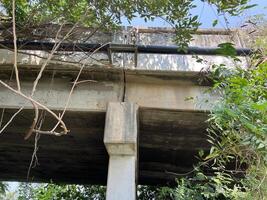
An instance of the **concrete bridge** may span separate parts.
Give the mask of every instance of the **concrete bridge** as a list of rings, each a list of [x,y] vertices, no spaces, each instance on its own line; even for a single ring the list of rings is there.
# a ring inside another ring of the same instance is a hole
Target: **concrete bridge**
[[[76,86],[63,119],[70,131],[67,135],[59,137],[48,135],[41,135],[38,144],[38,164],[31,170],[30,181],[41,182],[55,182],[108,185],[107,199],[134,199],[136,184],[160,185],[173,184],[177,176],[187,175],[192,169],[197,160],[196,156],[198,151],[202,149],[207,151],[209,147],[205,136],[207,126],[206,122],[211,104],[218,98],[216,94],[211,94],[206,92],[210,84],[201,77],[200,69],[214,62],[233,65],[232,61],[220,56],[203,56],[209,63],[197,63],[191,55],[176,55],[142,54],[129,54],[115,53],[111,55],[99,53],[86,61],[90,66],[85,67]],[[26,181],[28,169],[34,148],[34,136],[27,140],[22,139],[33,121],[34,113],[31,103],[1,85],[0,90],[0,107],[2,111],[2,124],[5,124],[16,111],[23,106],[24,108],[0,136],[0,179],[11,181]],[[48,65],[38,86],[34,98],[59,114],[63,110],[71,88],[80,68],[54,59]],[[22,91],[26,94],[30,94],[33,81],[45,59],[39,58],[48,54],[43,51],[33,51],[25,50],[19,54],[19,69]],[[195,38],[193,46],[216,47],[218,43],[232,41],[239,47],[244,47],[241,37],[235,32],[228,33],[224,32],[202,30]],[[165,45],[171,45],[172,30],[163,29],[139,29],[137,43],[146,44],[158,42]],[[12,72],[12,52],[7,50],[1,50],[1,56],[0,79],[12,86],[16,87],[14,79],[10,79]],[[125,44],[130,39],[124,36],[129,33],[125,30],[112,36],[100,34],[97,39],[102,43],[108,41]],[[53,117],[45,112],[42,129],[47,130],[51,129],[56,123]],[[65,61],[72,61],[81,57],[80,53],[61,57]],[[241,65],[246,66],[247,60],[243,56]]]

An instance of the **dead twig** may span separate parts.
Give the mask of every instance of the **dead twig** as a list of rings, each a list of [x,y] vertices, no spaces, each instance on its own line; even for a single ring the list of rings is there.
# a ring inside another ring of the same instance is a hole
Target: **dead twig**
[[[36,134],[35,137],[34,148],[33,153],[32,155],[30,164],[28,168],[27,175],[27,179],[29,182],[30,172],[33,167],[34,162],[37,162],[38,163],[37,153],[38,149],[38,142],[40,138],[40,134]]]
[[[81,80],[83,81],[78,81],[75,83],[76,82],[71,82],[71,83],[76,85],[77,87],[78,84],[90,82],[95,83],[98,81],[92,80]]]
[[[0,129],[2,126],[3,121],[5,110],[5,108],[3,108],[1,113],[0,124]]]
[[[13,30],[13,34],[14,50],[14,66],[16,78],[18,92],[19,91],[21,90],[20,83],[19,74],[17,64],[17,42],[16,31],[16,27],[15,10],[15,4],[16,4],[15,0],[13,0],[12,3],[12,16]]]
[[[0,135],[2,133],[13,120],[23,109],[25,107],[21,107],[16,113],[14,113],[10,119],[3,127],[0,131]]]

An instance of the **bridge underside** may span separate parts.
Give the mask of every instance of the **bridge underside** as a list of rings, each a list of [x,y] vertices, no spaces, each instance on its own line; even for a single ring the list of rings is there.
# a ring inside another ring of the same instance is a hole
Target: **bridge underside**
[[[182,174],[191,171],[193,164],[197,161],[196,156],[199,149],[207,149],[208,145],[205,139],[205,131],[207,114],[202,112],[145,108],[139,109],[139,184],[161,184],[172,183],[176,177],[175,173]],[[64,120],[71,131],[68,135],[59,138],[55,136],[42,135],[38,143],[38,164],[31,170],[30,177],[30,181],[45,182],[53,181],[58,182],[90,184],[106,184],[108,165],[108,156],[103,142],[103,138],[105,119],[105,112],[73,112],[66,112]],[[0,145],[0,180],[27,181],[27,173],[34,147],[34,135],[28,140],[23,140],[24,134],[28,130],[33,118],[33,114],[32,110],[24,110],[18,115],[14,121],[1,136]],[[50,116],[46,115],[43,127],[43,129],[51,128],[54,124]],[[3,123],[12,116],[15,110],[11,109],[6,109]]]
[[[105,123],[106,107],[109,102],[119,102],[123,101],[135,103],[139,106],[139,120],[138,134],[139,138],[138,151],[138,184],[152,184],[150,185],[173,183],[176,177],[192,170],[193,164],[197,162],[196,153],[201,149],[207,150],[208,146],[205,135],[207,114],[208,107],[203,100],[201,104],[184,100],[188,97],[201,100],[205,93],[207,87],[199,84],[197,80],[197,73],[187,72],[149,71],[139,70],[105,69],[84,69],[79,81],[84,80],[84,82],[76,86],[66,113],[64,117],[64,121],[70,131],[68,135],[59,137],[48,135],[42,135],[38,142],[38,149],[37,153],[38,163],[31,171],[29,181],[42,182],[57,182],[91,184],[107,184],[108,161],[109,157],[103,141]],[[0,180],[17,181],[26,181],[28,169],[34,148],[34,134],[27,141],[22,138],[31,125],[34,113],[31,104],[26,100],[14,94],[7,89],[0,86],[0,108],[4,108],[4,116],[2,124],[6,123],[10,118],[22,105],[24,109],[0,136]],[[39,84],[34,98],[54,110],[63,111],[73,80],[77,75],[78,69],[71,69],[48,65]],[[33,80],[39,70],[39,67],[20,66],[22,90],[25,94],[30,94]],[[15,81],[9,81],[12,66],[2,66],[0,70],[0,77],[15,88]],[[49,114],[45,114],[42,130],[49,130],[57,123]],[[208,95],[209,100],[213,99]]]

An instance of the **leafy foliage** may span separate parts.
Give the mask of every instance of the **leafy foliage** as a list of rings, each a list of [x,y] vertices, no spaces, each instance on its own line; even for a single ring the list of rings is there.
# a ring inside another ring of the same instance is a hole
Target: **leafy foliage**
[[[23,182],[19,184],[18,191],[18,200],[27,200],[32,198],[34,194],[34,189],[33,184],[29,183],[23,183]]]
[[[222,64],[212,66],[211,73],[208,79],[213,81],[214,85],[212,90],[218,93],[220,97],[215,103],[209,118],[208,141],[211,145],[210,151],[206,153],[202,151],[199,152],[200,161],[193,172],[190,177],[178,179],[178,185],[176,189],[169,188],[169,193],[173,199],[196,199],[201,200],[212,199],[257,199],[261,200],[267,198],[267,142],[267,64],[266,59],[259,64],[248,69],[244,69],[237,67],[232,69]],[[235,49],[231,43],[224,43],[219,45],[218,53],[232,58],[237,61]],[[203,62],[203,59],[198,59],[197,62]]]
[[[11,192],[9,191],[9,187],[8,182],[0,182],[0,200],[13,200],[17,199],[16,196],[16,192]]]
[[[34,186],[33,184],[25,183],[21,183],[18,190],[19,195],[18,200],[52,200],[50,199],[57,200],[69,199],[78,200],[104,200],[105,198],[105,187],[103,186],[85,186],[79,185],[51,184],[39,184]]]
[[[239,152],[243,152],[248,157],[247,151],[257,153],[262,156],[262,161],[266,162],[266,147],[265,142],[267,130],[267,117],[266,113],[267,109],[267,63],[261,65],[256,69],[245,70],[239,69],[233,70],[230,75],[225,75],[225,68],[223,74],[217,71],[223,70],[220,68],[215,69],[215,73],[219,75],[218,79],[216,80],[215,89],[222,91],[222,97],[219,104],[216,104],[209,120],[211,124],[210,132],[216,136],[214,137],[220,136],[220,138],[226,136],[228,141],[223,141],[222,139],[214,144],[218,149],[223,149],[223,145],[227,145],[232,144],[239,143],[238,149],[227,149],[228,152],[232,151],[233,155],[235,155]],[[229,136],[233,136],[233,138],[229,138]]]
[[[7,190],[7,184],[6,184],[2,182],[0,184],[0,193],[2,194],[6,192]]]
[[[6,199],[5,198],[6,193],[8,189],[8,185],[6,183],[2,182],[0,182],[0,200],[4,199],[2,200]]]
[[[221,1],[215,0],[208,0],[208,2],[216,5],[217,7],[217,11],[220,13],[227,12],[232,15],[235,16],[239,15],[240,14],[245,10],[253,7],[257,5],[256,4],[252,4],[248,5],[249,0],[219,0]]]
[[[48,25],[46,24],[73,24],[78,23],[78,25],[93,28],[111,29],[121,25],[123,19],[130,21],[135,17],[143,18],[146,21],[153,20],[156,18],[161,18],[172,26],[176,31],[175,42],[179,45],[181,49],[185,49],[190,41],[192,40],[192,33],[196,31],[200,24],[197,15],[192,15],[190,11],[196,7],[193,0],[163,0],[159,1],[155,0],[145,0],[141,1],[129,0],[114,0],[110,1],[102,0],[95,0],[91,1],[85,0],[16,0],[16,21],[17,27],[24,30],[28,33],[29,28]],[[242,11],[248,8],[246,4],[248,0],[228,1],[206,0],[208,2],[217,5],[220,12],[228,12],[233,15]],[[9,23],[12,16],[12,0],[0,0],[0,6],[4,9],[1,13],[2,24],[5,26],[4,22]],[[28,35],[29,34],[25,34],[24,37]]]
[[[248,181],[250,176],[258,177],[260,183],[265,181],[265,176],[261,177],[262,173],[266,175],[267,153],[266,145],[267,133],[267,64],[266,62],[254,69],[244,70],[238,68],[229,72],[227,76],[225,73],[226,69],[220,68],[215,69],[215,73],[219,75],[214,86],[216,90],[221,91],[221,98],[214,108],[209,120],[210,124],[209,134],[212,147],[209,154],[205,159],[212,159],[214,162],[215,169],[226,172],[230,175],[236,175],[241,173],[244,177],[244,180]],[[235,163],[233,170],[227,170],[228,165]],[[223,73],[217,72],[223,70]]]
[[[196,172],[195,176],[192,178],[179,180],[178,185],[178,186],[175,191],[175,195],[177,200],[181,200],[186,199],[191,200],[195,200],[218,199],[240,199],[244,196],[244,192],[240,191],[238,186],[234,185],[234,188],[228,186],[232,183],[232,180],[230,176],[221,172],[216,172],[214,176],[207,176],[203,174],[205,173],[200,172]]]
[[[16,22],[18,26],[25,29],[25,27],[36,27],[41,25],[50,23],[59,24],[71,24],[78,23],[78,25],[92,28],[101,27],[109,30],[121,24],[122,19],[126,19],[130,21],[137,16],[144,19],[146,21],[153,20],[157,17],[159,17],[166,21],[172,26],[176,28],[178,38],[176,40],[181,46],[185,46],[192,38],[186,29],[195,30],[200,24],[197,22],[198,16],[192,16],[190,13],[190,9],[194,8],[193,0],[174,0],[152,1],[139,1],[119,0],[121,1],[113,0],[114,1],[99,0],[95,1],[79,0],[70,1],[66,0],[16,0]],[[12,17],[12,1],[8,0],[1,0],[0,4],[5,10],[2,14],[6,13],[7,17]]]
[[[215,102],[209,119],[208,140],[211,145],[210,152],[206,153],[202,151],[199,152],[200,161],[195,170],[189,177],[178,179],[178,186],[174,189],[168,188],[168,192],[171,199],[205,200],[209,199],[213,200],[222,199],[236,200],[243,199],[265,199],[267,196],[267,146],[266,142],[267,138],[267,62],[261,64],[256,68],[246,70],[239,68],[231,69],[227,68],[223,65],[213,65],[211,78],[214,82],[213,90],[220,94],[220,98]]]
[[[105,200],[106,188],[107,187],[95,185],[89,185],[87,186],[81,185],[51,184],[39,184],[21,183],[18,189],[18,200],[52,200],[50,199],[57,200],[67,200],[71,199],[76,200]],[[137,193],[139,200],[166,199],[173,199],[174,195],[173,191],[169,187],[165,187],[145,186],[139,185]]]
[[[238,68],[234,69],[228,69],[223,65],[213,66],[212,74],[212,78],[215,82],[213,90],[217,91],[221,96],[215,104],[209,119],[209,141],[212,145],[209,153],[205,155],[203,151],[200,152],[201,161],[192,176],[185,179],[178,180],[178,186],[175,191],[171,191],[176,197],[172,199],[197,199],[201,200],[210,199],[264,199],[267,195],[267,182],[266,178],[267,174],[267,151],[266,147],[267,131],[267,62],[260,65],[256,68],[246,70]]]

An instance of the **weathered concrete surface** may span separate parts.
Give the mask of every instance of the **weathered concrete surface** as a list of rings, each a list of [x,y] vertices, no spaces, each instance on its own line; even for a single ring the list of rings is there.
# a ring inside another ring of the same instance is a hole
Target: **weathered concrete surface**
[[[209,151],[209,145],[207,141],[206,133],[208,113],[203,112],[180,110],[174,110],[156,109],[144,108],[140,110],[139,149],[139,166],[140,170],[139,179],[140,183],[152,184],[156,183],[160,184],[173,183],[169,180],[173,180],[178,177],[192,174],[188,173],[193,170],[193,165],[198,162],[197,156],[199,150]]]
[[[246,58],[240,58],[241,63],[232,61],[231,59],[221,56],[198,56],[207,61],[204,63],[200,63],[191,55],[166,55],[144,54],[138,54],[137,65],[137,69],[154,70],[170,70],[174,71],[178,70],[183,71],[199,71],[203,68],[207,68],[213,64],[225,64],[228,66],[238,65],[245,68],[248,64]],[[119,31],[112,33],[105,33],[97,32],[92,39],[86,42],[100,43],[104,44],[108,42],[112,43],[121,44],[167,45],[176,45],[173,41],[174,35],[173,30],[169,29],[156,28],[152,29],[145,29],[139,28],[135,29],[132,27],[126,27]],[[236,47],[244,47],[246,42],[242,40],[238,30],[234,31],[223,31],[214,29],[216,30],[200,30],[198,34],[193,35],[193,41],[189,44],[190,46],[207,47],[217,47],[218,44],[228,42],[234,43]],[[97,53],[90,58],[91,54],[90,52],[58,52],[58,54],[53,57],[52,63],[56,64],[61,63],[57,60],[75,62],[81,61],[91,65],[95,64],[107,66],[109,62],[107,54]],[[44,63],[46,57],[48,57],[48,53],[43,51],[21,51],[18,56],[18,61],[20,64],[37,65]],[[114,65],[118,67],[130,68],[131,69],[135,68],[135,60],[133,54],[128,54],[114,53],[112,56]],[[13,63],[13,52],[6,50],[0,50],[0,64],[9,64]],[[90,32],[87,30],[80,30],[82,35]],[[49,37],[53,38],[53,34]]]
[[[138,104],[140,108],[139,115],[139,175],[138,184],[161,184],[172,183],[175,179],[173,173],[184,173],[190,171],[196,161],[195,155],[200,148],[209,149],[205,137],[207,113],[198,106],[198,102],[185,100],[186,97],[200,95],[207,87],[207,83],[200,85],[198,81],[198,72],[176,72],[160,71],[126,70],[124,74],[121,69],[105,68],[90,68],[83,72],[80,80],[92,80],[97,82],[89,82],[79,85],[75,88],[69,108],[63,119],[70,131],[68,135],[60,137],[42,135],[39,144],[38,156],[39,164],[31,172],[31,181],[48,181],[75,183],[93,183],[106,184],[108,167],[108,155],[103,141],[106,107],[109,102],[121,102],[124,96],[126,101]],[[29,103],[1,87],[0,91],[0,108],[5,108],[3,124],[7,122],[14,112],[21,106],[25,105],[27,109],[17,116],[12,124],[2,133],[0,143],[0,180],[8,180],[25,181],[33,149],[34,137],[27,141],[23,140],[24,135],[31,125],[33,117],[33,110]],[[77,76],[78,69],[61,68],[63,66],[50,66],[46,70],[34,97],[59,112],[64,108],[67,96],[71,88],[73,79]],[[30,91],[33,78],[39,70],[32,65],[30,69],[25,66],[20,66],[20,72],[23,91]],[[47,112],[42,129],[50,130],[56,122]],[[10,76],[11,70],[9,66],[0,68],[0,77],[7,82]],[[15,88],[14,80],[9,83]],[[206,109],[210,107],[204,102]]]
[[[110,102],[108,104],[106,116],[105,126],[104,143],[108,151],[109,155],[131,155],[136,156],[137,152],[138,120],[138,107],[135,103],[117,102]]]
[[[106,184],[107,171],[108,167],[108,156],[103,141],[105,114],[104,112],[67,112],[64,118],[64,120],[70,129],[70,133],[63,137],[50,136],[46,135],[42,135],[38,143],[39,147],[37,155],[39,164],[35,168],[31,170],[30,180],[35,181],[50,182],[50,181],[74,183],[91,183]],[[33,118],[33,110],[25,110],[17,116],[12,124],[1,134],[0,147],[0,179],[14,181],[27,181],[27,170],[31,161],[31,157],[34,147],[34,136],[26,141],[23,138],[30,125]],[[48,131],[57,122],[47,113],[42,128]],[[6,123],[14,111],[6,108],[3,123]]]
[[[233,62],[231,59],[221,56],[197,56],[207,62],[201,63],[197,62],[197,60],[194,56],[190,55],[167,55],[145,54],[138,54],[137,67],[139,69],[162,70],[170,70],[177,71],[175,70],[186,71],[199,71],[204,68],[205,69],[213,64],[226,64],[226,66],[231,66],[238,65],[245,68],[248,64],[246,58],[240,56],[241,63],[237,62]],[[205,30],[200,30],[197,34],[193,35],[193,40],[189,44],[189,46],[206,47],[217,47],[221,43],[231,42],[238,48],[243,47],[246,42],[242,40],[238,30],[230,31],[212,29],[214,30],[207,30],[203,29]],[[175,34],[172,29],[164,28],[153,28],[147,29],[137,28],[135,35],[136,44],[155,45],[166,45],[170,46],[175,45],[175,42],[173,41]],[[127,26],[122,32],[118,32],[114,38],[114,43],[120,43],[133,44],[132,37],[133,28]],[[116,54],[117,61],[121,67],[122,66],[130,68],[134,68],[134,55],[130,54]]]
[[[90,68],[92,69],[85,69],[80,80],[85,80],[89,81],[77,85],[72,95],[68,110],[93,111],[105,111],[108,102],[117,102],[123,99],[128,102],[137,103],[139,106],[146,107],[172,109],[178,109],[205,110],[209,109],[211,103],[216,96],[210,95],[207,91],[207,86],[198,84],[199,73],[193,72],[165,72],[137,70],[125,70],[125,74],[121,69]],[[38,85],[35,96],[35,98],[52,109],[59,110],[64,108],[75,77],[78,73],[77,69],[71,71],[62,68],[63,66],[52,66],[45,71],[44,76]],[[32,107],[30,102],[8,90],[2,86],[0,86],[1,91],[0,96],[0,106],[7,108],[17,108],[21,106],[28,108]],[[29,71],[29,66],[23,68],[21,65],[20,70],[22,84],[22,91],[26,94],[30,94],[32,88],[33,76],[37,75],[38,69],[33,65]],[[10,67],[3,67],[0,69],[1,75],[1,80],[5,80],[13,86],[16,85],[14,80],[9,81],[10,72]],[[185,100],[192,97],[194,100]]]
[[[208,150],[208,145],[205,134],[207,114],[203,112],[175,110],[141,108],[139,112],[139,160],[138,165],[139,171],[138,184],[152,184],[150,185],[173,183],[176,177],[175,173],[180,174],[187,173],[193,169],[193,164],[197,162],[196,156],[199,149]],[[109,158],[103,141],[105,122],[105,112],[86,112],[68,111],[63,119],[70,131],[66,136],[58,137],[54,136],[42,135],[38,143],[39,147],[37,155],[39,164],[31,170],[30,180],[36,182],[58,182],[88,184],[101,184],[105,185],[107,182],[108,162]],[[0,180],[19,181],[26,181],[27,177],[27,172],[34,147],[34,136],[28,140],[24,141],[24,135],[31,125],[33,117],[33,110],[25,110],[16,117],[14,121],[0,136]],[[46,114],[42,130],[50,130],[56,122],[49,114]],[[3,122],[5,124],[16,110],[6,109]]]
[[[112,155],[109,160],[108,177],[107,185],[106,200],[116,200],[120,199],[129,200],[136,200],[136,157],[132,155],[123,155],[118,156],[116,155]]]

